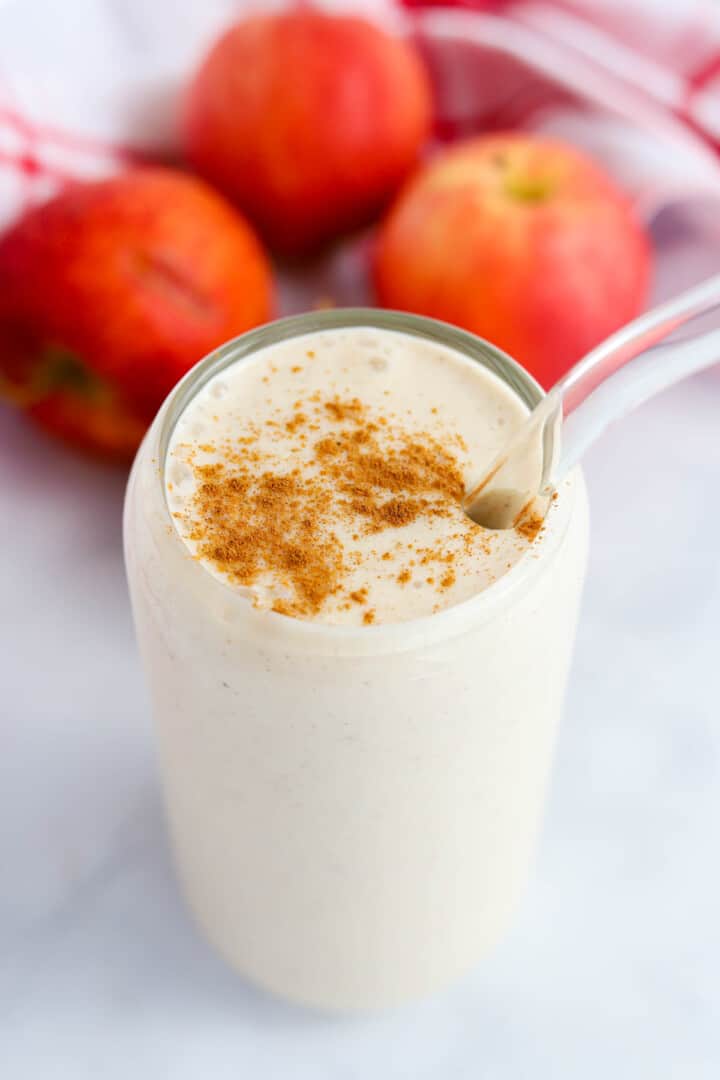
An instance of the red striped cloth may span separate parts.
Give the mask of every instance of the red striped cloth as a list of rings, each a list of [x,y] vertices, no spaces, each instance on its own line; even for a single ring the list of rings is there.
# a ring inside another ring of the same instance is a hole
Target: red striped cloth
[[[530,48],[523,58],[526,76],[521,87],[503,85],[499,68],[487,82],[487,96],[478,103],[478,119],[496,126],[523,120],[567,90],[571,97],[582,96],[582,72],[589,80],[587,99],[595,103],[601,86],[607,83],[607,100],[621,100],[628,115],[641,117],[647,107],[666,110],[716,149],[720,148],[720,14],[713,3],[685,1],[674,4],[615,2],[607,0],[404,0],[405,8],[416,11],[450,10],[470,12],[483,17],[485,38],[490,46],[495,36],[521,29],[528,32],[527,43],[549,51],[558,61],[553,73],[545,72]]]

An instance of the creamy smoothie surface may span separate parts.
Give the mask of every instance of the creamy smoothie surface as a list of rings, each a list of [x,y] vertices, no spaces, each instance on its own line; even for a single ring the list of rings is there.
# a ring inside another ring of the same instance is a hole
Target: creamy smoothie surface
[[[531,526],[503,532],[487,531],[467,518],[460,505],[464,490],[527,414],[522,403],[496,376],[451,348],[395,331],[351,328],[315,332],[267,347],[218,374],[200,390],[179,419],[170,442],[165,473],[168,504],[178,532],[192,554],[212,573],[243,593],[257,607],[301,619],[334,624],[383,624],[429,615],[480,593],[542,540]]]

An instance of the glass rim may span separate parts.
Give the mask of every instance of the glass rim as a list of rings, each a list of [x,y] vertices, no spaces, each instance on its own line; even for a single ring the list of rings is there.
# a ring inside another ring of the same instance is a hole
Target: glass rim
[[[407,333],[448,346],[481,363],[513,390],[528,408],[532,409],[544,395],[544,391],[532,376],[513,358],[484,339],[452,324],[431,318],[400,311],[367,307],[350,307],[326,309],[282,317],[250,330],[228,341],[198,361],[173,389],[165,403],[168,410],[164,417],[160,435],[160,454],[164,472],[167,451],[175,424],[196,394],[213,378],[232,364],[270,345],[319,330],[356,328],[384,329]]]
[[[176,542],[188,551],[176,528],[167,502],[166,469],[169,446],[176,423],[195,396],[210,380],[236,362],[252,356],[264,347],[317,331],[357,328],[395,331],[422,338],[453,349],[484,366],[516,394],[530,411],[541,399],[545,392],[532,376],[514,359],[484,339],[451,324],[420,315],[386,309],[354,307],[326,309],[284,317],[248,331],[224,344],[200,360],[171,391],[158,416],[157,447],[158,475],[162,490],[162,505]],[[277,626],[277,620],[282,620],[284,634],[300,635],[304,639],[329,637],[341,650],[341,643],[363,642],[368,647],[361,650],[370,654],[383,650],[381,644],[403,650],[418,633],[429,640],[461,632],[462,624],[481,622],[507,597],[531,577],[535,578],[547,565],[552,553],[560,546],[572,515],[572,507],[558,515],[559,505],[554,503],[549,513],[553,519],[555,541],[550,543],[544,534],[540,558],[528,560],[529,551],[503,575],[477,594],[437,612],[405,620],[366,626],[350,626],[287,617],[278,613],[253,608],[246,596],[212,573],[199,560],[188,560],[189,565],[207,578],[209,588],[217,586],[224,591],[226,601],[233,597],[268,626]]]

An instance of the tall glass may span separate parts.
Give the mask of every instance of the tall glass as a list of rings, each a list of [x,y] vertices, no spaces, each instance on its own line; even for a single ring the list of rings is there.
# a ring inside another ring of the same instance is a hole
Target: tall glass
[[[125,522],[126,562],[139,644],[151,691],[167,810],[177,864],[187,899],[207,937],[235,967],[273,992],[323,1008],[352,1009],[390,1005],[435,990],[469,968],[503,933],[526,880],[540,819],[555,732],[560,717],[586,560],[587,512],[583,481],[576,473],[560,492],[540,544],[481,595],[431,616],[397,624],[344,627],[305,622],[255,608],[191,557],[173,525],[165,500],[164,466],[169,439],[178,416],[209,378],[273,342],[324,328],[351,327],[397,330],[455,348],[498,374],[530,408],[543,392],[517,364],[484,341],[436,321],[392,312],[352,310],[315,313],[277,322],[234,340],[198,364],[169,396],[138,453],[128,487]]]

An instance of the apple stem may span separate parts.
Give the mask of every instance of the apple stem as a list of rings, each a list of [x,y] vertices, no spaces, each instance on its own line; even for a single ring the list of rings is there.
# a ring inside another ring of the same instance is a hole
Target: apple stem
[[[15,382],[0,372],[0,398],[17,408],[27,408],[39,403],[58,391],[69,390],[89,398],[95,398],[107,391],[106,386],[81,363],[74,354],[60,346],[51,345],[46,347],[40,359],[34,366],[27,382],[23,383]]]

